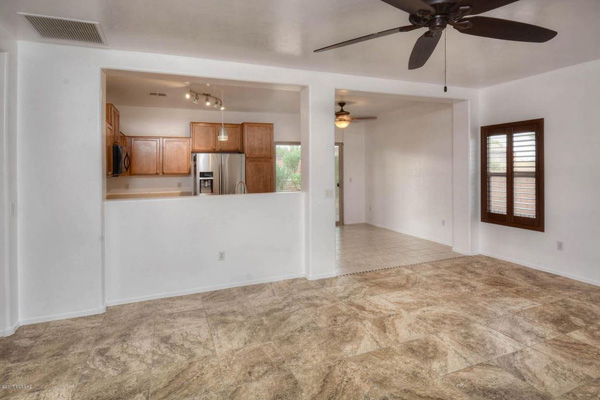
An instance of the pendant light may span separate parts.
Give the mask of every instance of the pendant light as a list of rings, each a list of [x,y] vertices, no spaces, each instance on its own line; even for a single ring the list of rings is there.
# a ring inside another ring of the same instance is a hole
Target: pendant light
[[[226,141],[228,140],[228,136],[226,128],[224,126],[224,107],[225,106],[221,105],[222,123],[221,128],[220,126],[218,137],[217,136],[218,141]],[[223,89],[221,99],[224,99],[223,93]]]

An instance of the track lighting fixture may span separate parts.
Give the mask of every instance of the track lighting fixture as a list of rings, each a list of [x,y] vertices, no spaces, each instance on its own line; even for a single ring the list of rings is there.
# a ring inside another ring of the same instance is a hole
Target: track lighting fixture
[[[222,99],[215,96],[209,93],[199,93],[195,92],[190,89],[185,95],[185,98],[192,101],[195,104],[199,104],[202,97],[204,97],[205,105],[211,107],[213,107],[224,112],[225,108]]]

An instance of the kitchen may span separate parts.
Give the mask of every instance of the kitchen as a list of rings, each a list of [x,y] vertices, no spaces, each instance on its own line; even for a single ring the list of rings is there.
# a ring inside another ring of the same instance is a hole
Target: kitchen
[[[300,141],[299,88],[291,85],[279,86],[137,72],[105,70],[106,88],[106,199],[156,198],[201,195],[215,195],[275,192],[275,141]]]

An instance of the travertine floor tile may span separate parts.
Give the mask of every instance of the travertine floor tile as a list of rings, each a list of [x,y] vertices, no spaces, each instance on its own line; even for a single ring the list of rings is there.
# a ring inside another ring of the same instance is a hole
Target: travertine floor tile
[[[444,377],[444,381],[449,383],[467,396],[470,400],[487,400],[491,399],[520,400],[551,400],[553,396],[541,392],[497,366],[486,364],[481,364],[450,374]]]
[[[527,346],[531,346],[553,337],[559,336],[560,333],[544,326],[531,321],[519,315],[513,314],[500,317],[486,322],[486,325],[493,329],[502,333]]]
[[[0,339],[0,383],[14,385],[0,390],[0,399],[40,400],[107,399],[271,399],[442,400],[501,399],[505,400],[574,399],[598,399],[600,369],[600,288],[482,256],[455,258],[398,268],[401,262],[454,255],[442,246],[366,225],[340,234],[340,255],[351,251],[361,260],[351,267],[358,271],[367,267],[375,271],[315,281],[297,279],[108,308],[107,314],[21,327],[14,336]],[[343,263],[355,263],[353,257],[347,256]]]
[[[529,348],[503,356],[491,362],[510,373],[517,378],[529,384],[542,392],[555,396],[563,394],[592,380],[585,374],[547,356],[531,348]]]
[[[555,359],[572,368],[588,375],[593,378],[600,378],[600,349],[575,339],[569,336],[563,335],[539,344],[533,347],[535,349],[545,354],[550,357]]]

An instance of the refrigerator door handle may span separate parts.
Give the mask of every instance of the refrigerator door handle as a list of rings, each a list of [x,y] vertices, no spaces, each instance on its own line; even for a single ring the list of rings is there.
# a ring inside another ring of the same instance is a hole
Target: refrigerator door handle
[[[240,181],[237,182],[235,192],[237,194],[246,194],[247,192],[247,187],[245,183],[245,182],[240,180]],[[241,192],[240,189],[239,189],[241,186]]]

